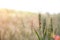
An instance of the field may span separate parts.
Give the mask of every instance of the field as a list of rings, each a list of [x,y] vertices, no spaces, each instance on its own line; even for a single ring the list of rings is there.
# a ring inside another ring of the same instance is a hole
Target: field
[[[54,14],[52,15],[48,13],[44,14],[35,13],[29,12],[19,11],[4,9],[0,9],[0,40],[54,40],[52,36],[55,35],[60,35],[60,31],[59,33],[60,27],[60,14]]]

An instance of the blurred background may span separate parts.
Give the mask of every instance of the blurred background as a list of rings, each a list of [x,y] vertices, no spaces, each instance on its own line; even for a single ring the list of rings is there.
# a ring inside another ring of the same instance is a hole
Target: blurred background
[[[59,11],[60,13],[60,8],[59,3],[60,5],[60,0],[0,0],[0,40],[54,40],[53,37],[50,36],[55,35],[60,35],[60,30],[59,32],[60,28],[60,15]]]

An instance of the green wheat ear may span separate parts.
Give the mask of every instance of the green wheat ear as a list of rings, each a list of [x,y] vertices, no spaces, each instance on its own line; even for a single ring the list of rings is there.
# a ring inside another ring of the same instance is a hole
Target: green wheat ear
[[[39,31],[41,28],[41,14],[39,12],[38,16],[39,24]],[[34,31],[36,35],[38,38],[38,40],[42,40],[37,31],[34,29]]]
[[[46,27],[46,17],[44,20],[42,30],[43,28],[42,32],[43,30],[43,40],[45,40],[46,34],[46,30],[47,32]]]

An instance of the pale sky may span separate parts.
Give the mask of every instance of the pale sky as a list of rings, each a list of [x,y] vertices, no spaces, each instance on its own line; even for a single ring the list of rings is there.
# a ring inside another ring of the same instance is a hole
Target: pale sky
[[[11,9],[24,11],[37,12],[42,12],[43,13],[48,12],[52,14],[53,13],[59,13],[60,11],[60,0],[0,0],[0,8],[6,8]]]

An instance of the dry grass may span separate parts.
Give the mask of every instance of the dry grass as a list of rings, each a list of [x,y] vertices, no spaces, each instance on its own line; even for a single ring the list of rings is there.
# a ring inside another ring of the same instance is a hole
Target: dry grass
[[[33,20],[33,25],[35,29],[38,29],[39,27],[38,21],[39,23],[38,18],[38,14],[34,14],[30,12],[25,12],[12,10],[2,9],[0,9],[0,40],[37,40],[37,38],[36,38],[34,33],[32,32],[31,27],[31,20]]]

